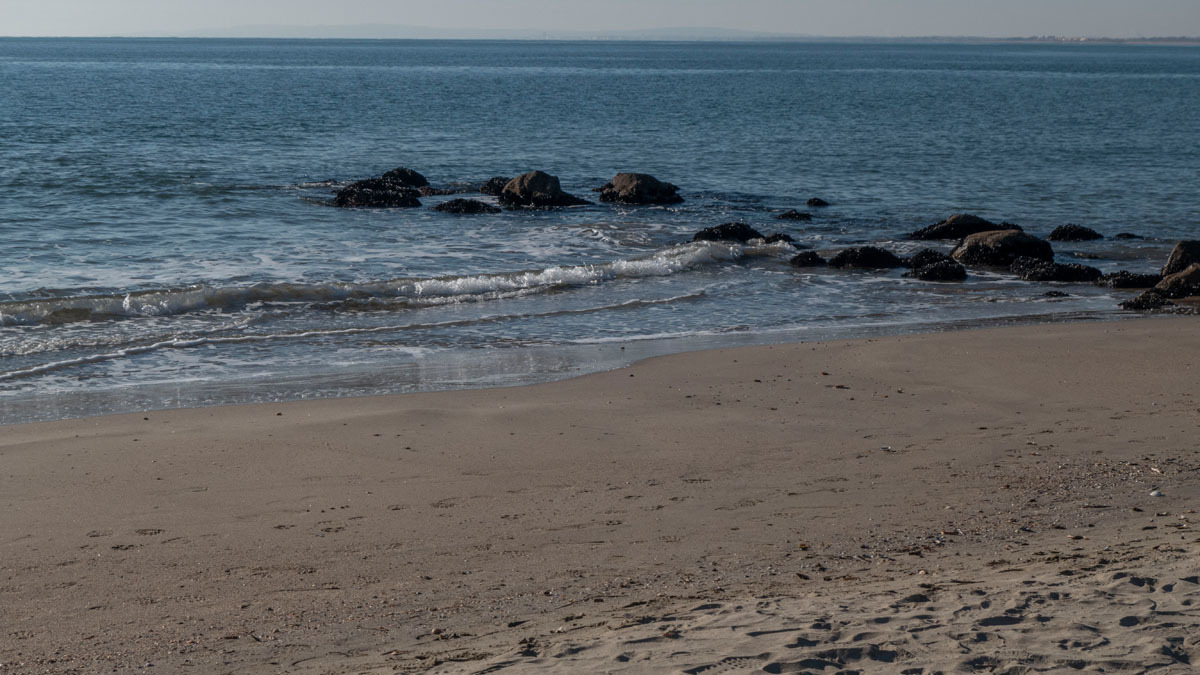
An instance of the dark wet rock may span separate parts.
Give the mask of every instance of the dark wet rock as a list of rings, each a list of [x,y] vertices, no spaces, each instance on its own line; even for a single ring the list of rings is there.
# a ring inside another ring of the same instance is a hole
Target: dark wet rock
[[[764,235],[748,225],[736,222],[731,222],[712,227],[705,228],[695,234],[692,241],[736,241],[744,243],[752,239],[764,239]]]
[[[1200,240],[1185,240],[1177,243],[1169,257],[1162,271],[1164,277],[1183,271],[1195,263],[1200,263]]]
[[[436,211],[455,214],[471,214],[498,213],[502,210],[488,203],[477,200],[459,198],[440,204],[433,209]]]
[[[507,184],[512,180],[510,177],[497,176],[491,178],[480,187],[480,193],[491,196],[499,196]]]
[[[817,208],[830,206],[830,203],[820,198],[814,197],[807,200],[806,204],[807,206]]]
[[[951,282],[964,281],[967,277],[967,272],[963,265],[947,257],[943,260],[939,260],[919,267],[915,267],[904,276],[912,277],[924,281]]]
[[[1122,232],[1115,235],[1114,236],[1115,239],[1143,239],[1143,236],[1132,233]]]
[[[661,181],[650,175],[639,173],[619,173],[599,190],[601,202],[642,205],[663,204],[675,204],[685,201],[677,193],[679,188],[672,184]]]
[[[794,209],[792,209],[777,215],[774,217],[779,220],[811,221],[813,217],[811,213],[804,212],[800,212]]]
[[[459,191],[448,188],[437,188],[427,185],[418,189],[419,194],[424,197],[437,196],[456,194]]]
[[[1138,274],[1122,270],[1117,272],[1103,275],[1095,281],[1095,285],[1117,289],[1142,288],[1152,288],[1162,280],[1162,276],[1157,274]]]
[[[771,243],[784,242],[794,244],[794,238],[785,233],[775,233],[764,237],[764,241],[769,244]]]
[[[926,248],[919,251],[907,260],[907,264],[914,269],[927,266],[944,261],[953,261],[953,259],[946,253],[933,249]]]
[[[1055,228],[1047,238],[1051,241],[1088,241],[1092,240],[1103,239],[1103,235],[1090,228],[1074,224],[1068,224]]]
[[[1052,298],[1060,298],[1071,297],[1068,293],[1062,291],[1058,291],[1048,291],[1043,294],[1043,297]]]
[[[1028,257],[1043,260],[1052,261],[1054,256],[1053,250],[1048,242],[1018,230],[1011,229],[976,233],[966,236],[951,256],[961,263],[969,265],[998,266],[1009,267],[1017,257]]]
[[[868,268],[873,269],[902,267],[906,266],[905,262],[894,254],[882,248],[871,246],[864,246],[860,247],[852,247],[838,252],[828,262],[829,266],[839,268]]]
[[[386,178],[371,178],[356,182],[337,191],[333,201],[334,205],[340,207],[389,208],[407,208],[420,207],[421,203],[418,199],[419,194],[417,190]]]
[[[402,167],[388,171],[383,175],[382,179],[405,187],[418,188],[424,187],[429,185],[427,179],[422,175],[414,170]]]
[[[1027,257],[1017,257],[1009,269],[1025,281],[1046,282],[1094,282],[1102,276],[1102,272],[1096,268],[1075,263],[1065,264]]]
[[[1146,291],[1134,298],[1120,303],[1121,308],[1128,310],[1144,311],[1158,309],[1175,305],[1170,300],[1156,290],[1152,289]]]
[[[557,177],[541,171],[531,171],[517,177],[508,182],[498,196],[501,205],[510,208],[542,208],[572,206],[590,204],[589,202],[564,192]]]
[[[999,225],[970,214],[955,214],[943,221],[915,231],[908,235],[909,239],[922,240],[959,239],[975,233],[1007,229],[1022,230],[1019,226],[1007,224]]]
[[[1200,263],[1191,264],[1186,270],[1165,276],[1153,289],[1166,297],[1174,299],[1200,295]]]
[[[825,266],[829,263],[814,251],[804,251],[790,259],[789,264],[795,267],[808,267]]]

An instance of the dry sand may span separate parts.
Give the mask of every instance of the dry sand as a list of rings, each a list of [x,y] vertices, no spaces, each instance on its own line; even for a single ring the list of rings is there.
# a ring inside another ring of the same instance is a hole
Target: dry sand
[[[1171,319],[1018,327],[871,340],[714,351],[654,359],[623,370],[523,388],[151,413],[0,428],[0,673],[81,672],[308,673],[443,671],[450,672],[1020,672],[1061,670],[1187,673],[1200,663],[1200,537],[1194,528],[1200,495],[1200,319]]]

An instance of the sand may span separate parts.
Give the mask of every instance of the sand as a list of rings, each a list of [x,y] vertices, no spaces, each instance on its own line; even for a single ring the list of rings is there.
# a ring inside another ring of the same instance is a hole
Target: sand
[[[303,673],[414,672],[1026,672],[1055,670],[1189,672],[1200,659],[1200,537],[1194,528],[1200,499],[1200,319],[1186,317],[1000,328],[880,339],[710,351],[653,359],[622,370],[532,387],[148,413],[0,428],[0,673],[82,672]]]

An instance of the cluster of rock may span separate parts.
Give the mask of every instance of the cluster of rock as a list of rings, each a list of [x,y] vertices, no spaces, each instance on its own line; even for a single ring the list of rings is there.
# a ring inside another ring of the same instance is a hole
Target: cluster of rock
[[[1176,244],[1163,268],[1161,278],[1150,288],[1138,296],[1121,304],[1122,308],[1134,310],[1150,310],[1173,306],[1172,300],[1196,296],[1200,296],[1200,240],[1185,240]]]

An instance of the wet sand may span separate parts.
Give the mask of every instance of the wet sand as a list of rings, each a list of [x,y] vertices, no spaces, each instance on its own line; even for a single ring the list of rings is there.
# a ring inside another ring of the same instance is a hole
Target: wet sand
[[[1200,654],[1200,535],[1193,529],[1200,500],[1200,319],[1186,317],[993,329],[879,339],[710,351],[654,359],[617,371],[531,387],[149,413],[0,428],[0,673],[129,671],[242,673],[459,672],[913,672],[1049,669],[1190,671]]]

